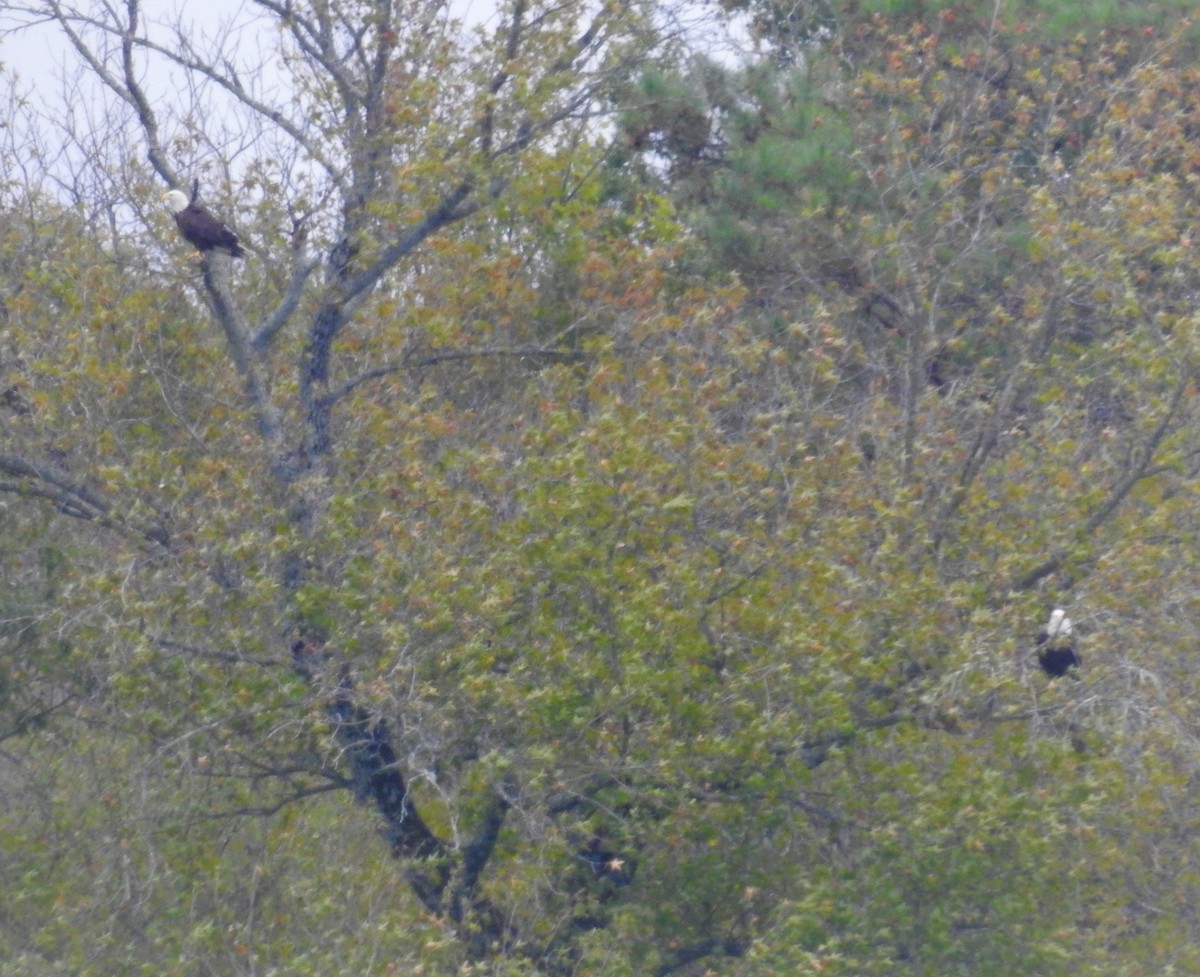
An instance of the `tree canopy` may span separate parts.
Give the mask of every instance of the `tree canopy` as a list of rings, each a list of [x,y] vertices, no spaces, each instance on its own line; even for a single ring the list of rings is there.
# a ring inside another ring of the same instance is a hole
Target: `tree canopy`
[[[91,119],[26,104],[2,138],[25,174],[4,184],[0,220],[0,554],[7,583],[0,628],[0,856],[9,892],[0,916],[4,973],[625,975],[1154,975],[1197,970],[1197,749],[1189,708],[1197,689],[1198,426],[1197,81],[1190,24],[1168,34],[1130,5],[1081,25],[1053,4],[730,4],[705,15],[740,19],[748,49],[736,63],[696,49],[668,6],[510,3],[476,26],[437,0],[256,1],[278,76],[251,69],[244,35],[213,48],[123,5],[32,0],[25,14],[53,22],[108,100]],[[192,189],[240,235],[246,261],[189,249],[158,198]],[[1038,669],[1034,637],[1057,606],[1073,619],[1083,666],[1056,680]],[[152,62],[191,80],[176,104],[147,89]]]

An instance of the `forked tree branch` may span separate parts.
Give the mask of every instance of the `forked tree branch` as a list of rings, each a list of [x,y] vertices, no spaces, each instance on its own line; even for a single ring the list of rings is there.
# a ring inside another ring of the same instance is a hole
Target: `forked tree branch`
[[[0,472],[18,480],[14,482],[0,482],[0,492],[48,501],[63,514],[73,518],[94,522],[107,528],[167,547],[170,541],[169,535],[164,527],[154,524],[137,524],[116,514],[111,503],[82,482],[67,475],[50,463],[34,462],[16,456],[0,455]]]
[[[1140,456],[1125,477],[1112,486],[1106,498],[1087,518],[1082,529],[1082,537],[1091,537],[1114,515],[1136,485],[1144,480],[1171,469],[1153,464],[1155,454],[1168,433],[1188,393],[1195,381],[1197,370],[1193,368],[1186,371],[1176,385],[1166,410],[1140,450]],[[1070,556],[1071,547],[1061,547],[1014,583],[1011,588],[1019,592],[1030,590],[1043,579],[1058,571]]]

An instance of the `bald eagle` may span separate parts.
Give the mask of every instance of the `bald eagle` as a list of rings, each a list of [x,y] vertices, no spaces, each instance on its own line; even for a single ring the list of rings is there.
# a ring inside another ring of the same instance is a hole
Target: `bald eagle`
[[[171,212],[184,238],[202,253],[218,249],[225,251],[237,259],[245,254],[234,233],[212,214],[189,199],[181,190],[173,189],[164,194],[162,198]]]
[[[1036,640],[1038,661],[1042,669],[1052,678],[1058,678],[1067,674],[1069,669],[1080,666],[1082,661],[1076,651],[1072,623],[1063,609],[1054,609],[1046,628],[1038,634]]]

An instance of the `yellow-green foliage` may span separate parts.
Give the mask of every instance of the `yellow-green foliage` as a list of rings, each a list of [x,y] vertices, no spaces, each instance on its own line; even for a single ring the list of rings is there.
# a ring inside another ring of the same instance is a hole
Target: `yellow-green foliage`
[[[1146,975],[1196,970],[1197,773],[1190,707],[1197,696],[1196,297],[1196,71],[1167,44],[1133,68],[1109,41],[1039,42],[1015,24],[962,34],[948,54],[932,23],[874,20],[855,35],[859,56],[787,91],[814,102],[726,187],[720,220],[768,219],[787,261],[747,261],[740,282],[701,234],[707,193],[659,178],[620,194],[596,132],[561,128],[509,158],[461,148],[485,116],[494,75],[471,63],[444,83],[428,64],[395,101],[396,171],[371,207],[364,262],[447,191],[441,180],[498,189],[407,257],[354,307],[335,345],[328,446],[312,447],[303,350],[317,291],[276,340],[252,351],[262,390],[248,383],[183,259],[164,276],[112,260],[79,222],[43,204],[8,213],[0,271],[7,411],[0,449],[1,532],[13,625],[0,628],[0,874],[0,964],[6,974],[588,974],[600,977],[707,969],[727,975]],[[396,768],[455,872],[503,795],[506,815],[479,889],[504,918],[509,945],[479,950],[453,908],[424,906],[410,882],[436,869],[393,860],[329,710],[339,688],[395,752]],[[547,11],[529,51],[505,66],[519,109],[557,122],[560,46],[576,34]],[[1079,680],[1047,681],[1030,654],[1034,633],[1059,604],[1076,620],[1084,663]],[[826,188],[807,194],[794,173],[755,195],[789,137],[811,145],[823,111],[844,173],[806,168]],[[228,278],[247,308],[269,309],[286,278],[251,269]],[[469,125],[441,115],[465,85],[478,100]],[[323,139],[351,138],[332,115]],[[286,254],[268,226],[255,238]]]

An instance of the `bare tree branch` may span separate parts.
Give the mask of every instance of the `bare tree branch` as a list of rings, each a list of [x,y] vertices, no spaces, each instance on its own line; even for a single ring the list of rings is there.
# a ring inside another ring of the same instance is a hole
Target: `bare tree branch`
[[[1085,521],[1082,532],[1084,538],[1092,536],[1114,515],[1136,485],[1144,480],[1169,469],[1153,464],[1155,453],[1170,430],[1188,392],[1195,380],[1196,370],[1190,369],[1185,372],[1176,385],[1166,410],[1140,450],[1140,457],[1123,479],[1113,485],[1106,499]],[[1070,555],[1071,547],[1061,547],[1015,582],[1011,587],[1017,591],[1026,591],[1061,568]]]
[[[480,204],[463,204],[473,188],[469,182],[464,182],[451,192],[421,221],[407,230],[366,269],[336,291],[333,297],[319,310],[314,318],[305,352],[302,379],[302,401],[312,409],[320,405],[313,389],[327,380],[333,340],[349,320],[354,301],[370,291],[393,266],[435,232],[467,216],[479,208]],[[320,430],[321,424],[313,424]]]
[[[216,252],[211,252],[201,260],[202,276],[211,307],[225,335],[230,352],[258,421],[259,431],[265,443],[272,452],[276,464],[284,454],[283,430],[280,416],[266,389],[253,356],[244,321],[227,288],[224,275],[217,270],[229,259]]]
[[[291,662],[246,655],[242,653],[205,648],[164,637],[152,637],[151,639],[157,646],[169,651],[192,658],[241,664],[249,664],[267,668],[291,667]]]
[[[162,147],[157,119],[137,80],[135,67],[132,55],[138,28],[139,0],[127,0],[128,25],[121,38],[124,81],[129,101],[141,122],[146,138],[149,159],[153,167],[170,186],[179,186],[179,175],[170,164]]]
[[[0,482],[0,491],[27,497],[44,499],[54,504],[63,514],[76,518],[95,522],[108,528],[135,535],[165,547],[169,545],[169,535],[163,527],[154,525],[138,526],[115,516],[111,504],[81,482],[66,475],[53,466],[45,463],[35,463],[13,456],[0,455],[0,472],[19,479],[19,482]]]
[[[733,958],[744,956],[749,947],[747,941],[734,938],[709,938],[668,952],[666,961],[654,971],[656,977],[665,977],[686,967],[698,960],[715,955],[720,955]]]
[[[242,83],[232,65],[226,62],[221,69],[202,59],[194,52],[182,46],[188,42],[181,34],[181,48],[177,50],[152,41],[145,37],[134,38],[133,43],[137,46],[156,53],[182,68],[207,78],[222,88],[247,108],[279,128],[304,149],[308,156],[319,165],[329,178],[344,189],[345,167],[336,161],[323,149],[323,141],[312,138],[311,134],[277,108],[254,96]]]
[[[348,790],[349,786],[346,782],[337,781],[327,784],[320,784],[298,789],[272,804],[266,805],[251,805],[191,815],[188,820],[192,822],[218,821],[250,817],[269,818],[289,806],[309,798],[332,792]]]
[[[292,274],[288,289],[273,312],[254,331],[250,344],[253,349],[260,352],[266,349],[281,329],[291,321],[305,293],[306,286],[311,275],[322,263],[317,259],[311,259],[306,256],[301,246],[294,250]]]

